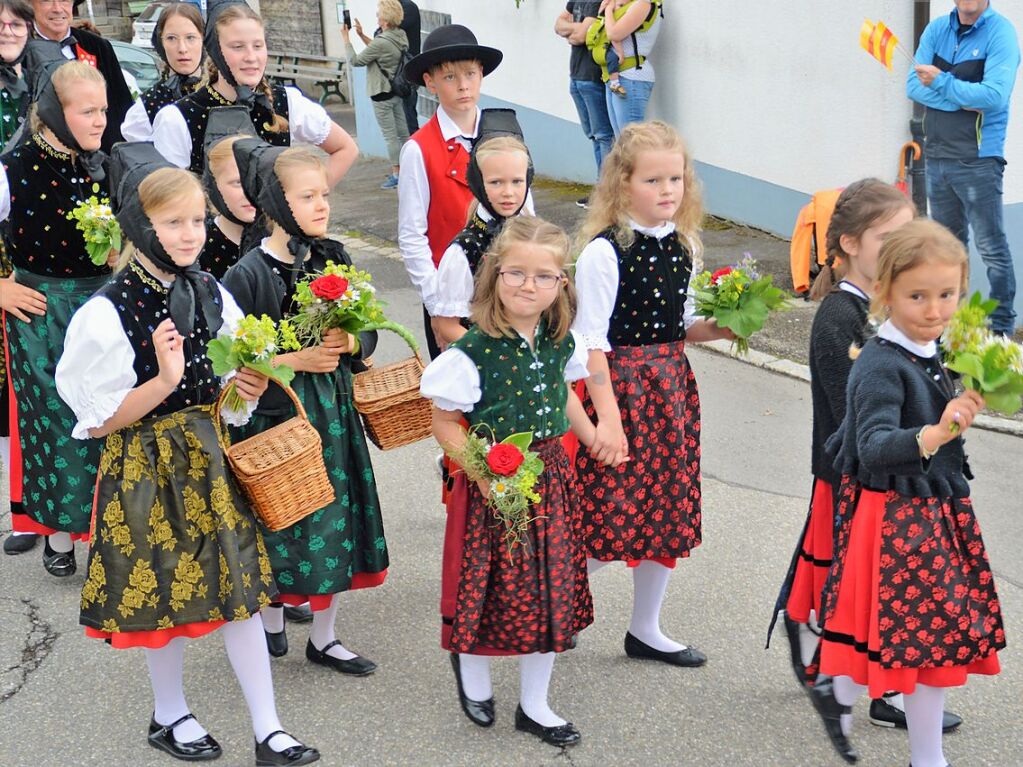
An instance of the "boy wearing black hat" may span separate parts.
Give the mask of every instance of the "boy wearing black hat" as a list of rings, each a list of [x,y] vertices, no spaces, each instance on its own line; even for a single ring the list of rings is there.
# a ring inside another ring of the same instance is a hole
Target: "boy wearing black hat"
[[[475,35],[462,25],[448,25],[432,31],[423,43],[422,52],[407,63],[403,74],[413,86],[425,86],[440,102],[436,114],[405,143],[400,156],[399,195],[399,247],[411,280],[421,295],[426,315],[426,332],[431,358],[440,352],[429,321],[436,298],[437,267],[446,248],[465,225],[468,208],[473,198],[466,177],[470,148],[477,133],[479,113],[478,103],[482,79],[496,68],[504,56],[499,50],[479,45]]]

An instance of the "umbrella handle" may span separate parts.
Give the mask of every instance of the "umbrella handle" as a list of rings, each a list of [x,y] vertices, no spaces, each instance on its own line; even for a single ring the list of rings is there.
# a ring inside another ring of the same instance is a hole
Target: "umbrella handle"
[[[909,163],[907,154],[911,153],[913,162],[921,159],[922,151],[920,145],[914,141],[909,141],[902,145],[900,150],[899,161],[898,181],[904,183],[906,179],[906,174]]]

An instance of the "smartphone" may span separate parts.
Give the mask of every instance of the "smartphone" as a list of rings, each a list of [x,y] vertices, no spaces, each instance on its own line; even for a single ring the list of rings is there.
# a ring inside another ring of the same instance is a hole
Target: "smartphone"
[[[351,15],[349,10],[345,9],[342,14],[343,16],[343,23],[347,28],[351,29],[352,27]]]

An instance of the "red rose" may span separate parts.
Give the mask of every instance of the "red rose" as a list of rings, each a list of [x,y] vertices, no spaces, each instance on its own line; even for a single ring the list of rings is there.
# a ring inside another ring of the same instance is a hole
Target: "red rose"
[[[335,300],[341,297],[347,290],[349,285],[348,280],[336,275],[325,275],[318,278],[310,283],[310,289],[313,294],[319,298],[326,300]]]
[[[495,444],[487,454],[487,465],[493,473],[500,476],[513,476],[524,460],[524,455],[516,446],[509,444]]]
[[[732,272],[732,268],[729,266],[718,270],[713,273],[711,280],[712,284],[718,284],[720,279],[721,278],[728,275]]]

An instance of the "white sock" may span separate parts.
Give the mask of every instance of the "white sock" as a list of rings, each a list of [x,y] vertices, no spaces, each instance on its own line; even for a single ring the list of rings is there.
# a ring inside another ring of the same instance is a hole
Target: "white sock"
[[[661,652],[674,652],[685,649],[686,646],[671,640],[662,633],[659,623],[660,612],[672,570],[654,561],[643,561],[633,569],[634,593],[633,611],[629,629],[629,633],[646,644]]]
[[[0,437],[0,458],[5,473],[4,476],[9,477],[10,467],[10,437]]]
[[[835,676],[833,688],[835,697],[839,704],[845,706],[853,706],[857,701],[867,690],[866,686],[858,684],[849,676]]]
[[[493,692],[491,674],[491,657],[482,655],[459,654],[459,665],[463,691],[466,697],[473,701],[480,702],[493,698]]]
[[[154,696],[154,720],[162,726],[170,725],[190,712],[183,692],[183,667],[184,637],[176,637],[160,649],[144,649]],[[203,737],[208,733],[195,719],[190,719],[173,729],[173,735],[178,741],[188,743]]]
[[[853,716],[851,712],[847,714],[840,714],[840,727],[843,734],[847,737],[851,734],[853,722]]]
[[[798,630],[801,660],[804,666],[808,666],[812,664],[817,648],[819,642],[819,638],[811,629],[807,624],[798,624]]]
[[[336,640],[335,625],[336,615],[338,610],[340,594],[334,594],[327,609],[314,612],[310,634],[310,639],[315,648],[321,651],[329,644]],[[327,655],[343,660],[351,660],[359,655],[348,650],[342,645],[338,644],[333,646],[327,651]]]
[[[554,727],[563,725],[567,723],[550,709],[548,702],[548,689],[556,653],[534,653],[520,656],[520,703],[523,710],[530,719],[545,727]]]
[[[282,603],[272,603],[262,609],[260,612],[264,629],[267,632],[276,634],[285,630],[284,607]]]
[[[283,729],[276,710],[269,656],[261,621],[254,616],[246,620],[227,622],[221,630],[227,654],[249,709],[255,738],[260,742],[272,732]],[[299,743],[287,735],[277,735],[269,741],[270,749],[279,752]]]
[[[942,741],[942,727],[945,692],[944,688],[933,687],[917,684],[914,693],[904,696],[904,702],[911,755],[911,763],[913,767],[946,767],[947,763],[943,754]]]
[[[592,558],[587,558],[587,565],[588,575],[592,575],[606,566],[613,563],[610,561],[603,561]]]
[[[53,551],[63,553],[73,551],[74,545],[70,533],[64,532],[56,532],[49,535],[48,539],[50,547]]]
[[[808,617],[807,626],[809,630],[819,637],[821,633],[821,629],[818,623],[815,610],[810,610]]]
[[[900,711],[905,712],[905,699],[902,693],[898,693],[891,695],[885,695],[884,700],[890,705]]]

